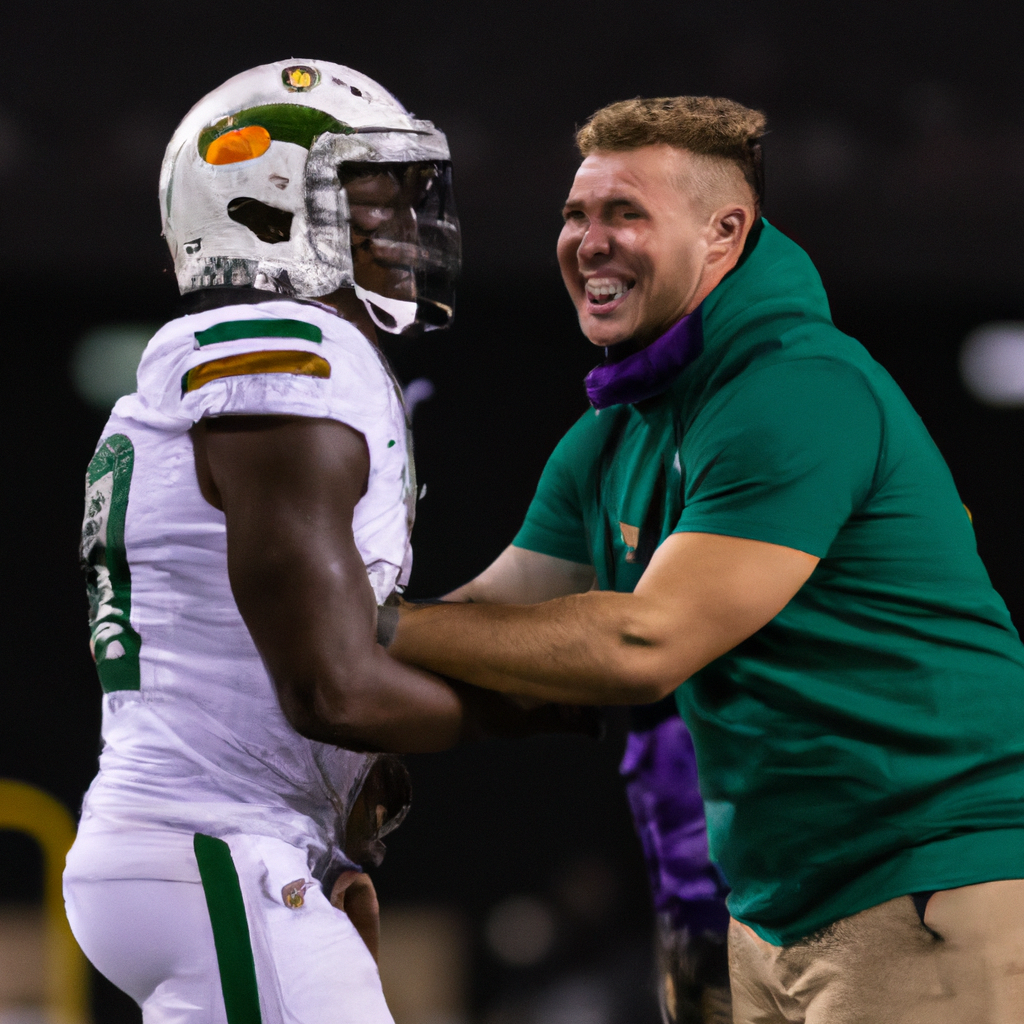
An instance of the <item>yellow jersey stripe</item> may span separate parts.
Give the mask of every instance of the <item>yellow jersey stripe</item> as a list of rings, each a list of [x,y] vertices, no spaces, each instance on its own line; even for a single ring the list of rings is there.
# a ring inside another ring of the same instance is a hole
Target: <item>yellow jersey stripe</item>
[[[186,372],[182,378],[182,391],[183,395],[218,379],[234,376],[273,373],[284,373],[322,378],[329,378],[331,374],[330,364],[319,355],[300,351],[276,351],[260,351],[230,356],[203,363]]]

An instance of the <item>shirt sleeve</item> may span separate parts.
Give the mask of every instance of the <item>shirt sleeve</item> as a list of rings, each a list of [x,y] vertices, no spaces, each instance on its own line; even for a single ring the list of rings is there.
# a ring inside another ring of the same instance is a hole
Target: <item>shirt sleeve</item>
[[[823,558],[843,525],[871,491],[882,442],[881,410],[864,375],[853,366],[824,358],[776,364],[745,375],[719,393],[689,429],[681,447],[686,474],[685,507],[674,532],[703,532],[754,539],[794,548]]]
[[[321,323],[296,318],[294,310],[281,311],[292,316],[269,315],[265,307],[238,312],[238,307],[228,308],[233,318],[206,316],[176,321],[173,334],[145,356],[139,370],[139,390],[152,404],[176,420],[194,423],[205,417],[228,415],[286,415],[337,419],[364,433],[394,418],[395,392],[370,344],[340,317]]]
[[[586,532],[579,483],[573,470],[578,448],[575,427],[559,443],[547,462],[522,526],[512,542],[514,546],[582,564],[591,564],[591,557],[586,538]]]

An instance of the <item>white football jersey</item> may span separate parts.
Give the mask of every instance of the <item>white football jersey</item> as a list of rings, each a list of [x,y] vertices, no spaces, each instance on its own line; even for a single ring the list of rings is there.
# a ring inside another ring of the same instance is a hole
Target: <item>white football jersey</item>
[[[91,829],[146,828],[221,835],[243,833],[271,836],[310,850],[310,867],[322,870],[340,855],[337,848],[348,812],[372,759],[304,738],[285,720],[271,681],[233,599],[227,572],[225,516],[202,498],[196,474],[189,428],[202,418],[236,414],[286,414],[340,420],[365,436],[370,456],[369,487],[354,509],[353,535],[379,603],[407,579],[411,563],[410,535],[416,494],[407,423],[400,391],[376,350],[352,325],[320,305],[275,299],[255,305],[234,305],[183,317],[164,326],[149,343],[138,370],[138,391],[116,403],[88,470],[82,554],[89,578],[93,650],[104,692],[101,769],[86,798],[82,825]]]

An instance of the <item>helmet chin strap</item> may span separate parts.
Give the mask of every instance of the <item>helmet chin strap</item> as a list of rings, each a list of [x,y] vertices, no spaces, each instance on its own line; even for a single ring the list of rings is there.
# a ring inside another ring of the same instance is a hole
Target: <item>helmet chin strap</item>
[[[357,297],[364,303],[371,318],[376,325],[385,332],[393,334],[402,334],[417,321],[417,303],[413,301],[389,298],[367,290],[356,284],[354,290]]]

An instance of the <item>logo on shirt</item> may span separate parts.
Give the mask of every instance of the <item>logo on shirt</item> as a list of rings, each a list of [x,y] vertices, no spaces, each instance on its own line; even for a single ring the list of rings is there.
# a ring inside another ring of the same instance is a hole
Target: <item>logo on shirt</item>
[[[619,521],[620,533],[623,543],[627,549],[625,560],[628,563],[635,563],[637,559],[636,549],[639,545],[640,533],[639,527],[633,526]]]

